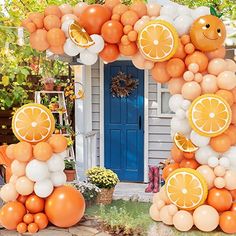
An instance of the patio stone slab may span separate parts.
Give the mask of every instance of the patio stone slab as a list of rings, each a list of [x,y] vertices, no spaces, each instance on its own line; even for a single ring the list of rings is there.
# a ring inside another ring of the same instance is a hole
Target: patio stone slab
[[[69,232],[74,236],[74,235],[78,236],[76,235],[81,236],[93,236],[98,233],[100,232],[95,228],[88,227],[84,226],[79,226],[75,227],[69,228]]]

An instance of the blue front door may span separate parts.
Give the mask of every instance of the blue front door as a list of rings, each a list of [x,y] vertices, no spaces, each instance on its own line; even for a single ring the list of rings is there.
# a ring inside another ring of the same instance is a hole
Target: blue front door
[[[134,67],[131,61],[120,61],[105,65],[104,78],[104,96],[105,102],[104,106],[105,122],[105,138],[104,136],[105,144],[105,167],[111,169],[118,174],[121,181],[131,181],[138,182],[143,181],[144,161],[144,150],[143,152],[144,144],[144,72]],[[116,76],[119,72],[123,72],[126,74],[131,74],[133,79],[138,80],[138,87],[128,96],[123,98],[111,96],[111,85],[112,77]]]

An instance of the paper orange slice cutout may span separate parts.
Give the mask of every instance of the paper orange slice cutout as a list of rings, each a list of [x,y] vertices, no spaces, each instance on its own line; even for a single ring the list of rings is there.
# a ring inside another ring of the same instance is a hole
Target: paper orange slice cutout
[[[203,136],[214,137],[224,132],[229,126],[231,122],[231,118],[232,114],[229,104],[221,97],[217,95],[211,94],[207,94],[199,97],[194,100],[189,109],[189,120],[190,124],[194,131]]]
[[[166,61],[172,57],[175,53],[177,50],[178,45],[179,41],[178,34],[174,26],[167,22],[163,20],[154,20],[146,24],[143,29],[139,32],[138,41],[138,45],[141,52],[146,58],[152,61],[159,62]]]
[[[50,110],[41,104],[31,103],[23,106],[17,110],[13,117],[12,124],[12,128],[14,133],[18,140],[23,141],[25,141],[34,144],[43,141],[47,139],[51,136],[54,131],[55,127],[55,120]]]
[[[176,145],[181,151],[189,153],[194,152],[199,148],[195,146],[191,141],[192,140],[190,140],[183,135],[179,133],[176,133],[174,136],[174,142]]]
[[[94,44],[94,41],[92,39],[83,27],[80,26],[78,22],[74,21],[74,22],[70,24],[69,29],[69,35],[71,40],[77,45],[81,47],[87,48]],[[96,25],[96,22],[95,23]]]
[[[166,186],[166,192],[168,197],[171,202],[181,209],[190,210],[192,210],[196,208],[204,203],[207,197],[208,191],[208,187],[206,182],[204,178],[198,171],[188,168],[180,168],[171,173],[169,177],[167,178],[165,186]]]

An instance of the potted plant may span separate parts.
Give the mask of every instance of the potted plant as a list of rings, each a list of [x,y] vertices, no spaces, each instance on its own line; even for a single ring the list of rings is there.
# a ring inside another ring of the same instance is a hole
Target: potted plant
[[[75,180],[76,173],[75,168],[76,163],[75,162],[73,159],[67,159],[63,162],[65,162],[65,168],[64,172],[66,175],[68,183],[69,182],[73,181],[74,180]]]
[[[59,108],[58,96],[53,96],[55,97],[52,97],[50,101],[49,108],[51,111],[57,111]]]
[[[54,78],[50,77],[45,77],[40,80],[44,87],[44,90],[47,91],[53,91],[54,89]]]
[[[63,86],[64,86],[64,84],[62,80],[58,78],[55,80],[56,91],[61,91]]]
[[[116,185],[119,181],[119,179],[116,173],[115,174],[112,170],[101,167],[95,167],[90,169],[86,171],[86,173],[88,181],[95,185],[101,189],[101,191],[98,195],[96,202],[99,204],[109,204],[113,201],[112,200],[114,189]]]

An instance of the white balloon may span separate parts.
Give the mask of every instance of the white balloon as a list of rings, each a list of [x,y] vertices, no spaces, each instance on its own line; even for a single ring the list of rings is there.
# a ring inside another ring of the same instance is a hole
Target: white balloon
[[[67,156],[68,158],[68,153],[66,149],[64,152],[58,153],[56,154],[58,155],[64,160]]]
[[[178,13],[176,9],[176,6],[172,5],[163,5],[165,6],[161,7],[160,14],[162,17],[163,15],[171,17],[173,19],[177,17],[178,15]]]
[[[191,15],[191,9],[185,6],[181,5],[179,5],[177,9],[178,15]]]
[[[48,166],[46,162],[39,161],[35,159],[34,159],[27,164],[26,169],[26,176],[31,180],[35,182],[43,180],[48,178],[50,174],[49,171]]]
[[[50,172],[54,172],[63,171],[65,169],[65,165],[64,161],[61,157],[60,155],[54,154],[53,155],[47,162],[47,165]]]
[[[182,106],[181,105],[182,109],[187,110],[188,110],[189,106],[190,108],[191,102],[190,101],[185,99],[184,101],[183,99]]]
[[[208,165],[213,168],[217,166],[218,166],[219,162],[218,158],[213,156],[211,157],[209,157],[208,161]]]
[[[44,180],[36,182],[34,186],[34,191],[36,195],[42,198],[45,198],[52,194],[54,188],[51,180],[49,179],[44,179]]]
[[[90,51],[86,50],[81,53],[80,54],[80,59],[83,64],[87,65],[91,65],[95,64],[98,58],[97,54],[89,52]]]
[[[228,158],[223,156],[223,157],[219,159],[219,165],[225,168],[225,169],[229,169],[230,167],[230,162]]]
[[[190,138],[193,144],[199,147],[207,146],[209,144],[210,140],[210,138],[209,137],[205,137],[200,135],[194,131],[192,129],[191,135],[190,133]]]
[[[182,119],[186,118],[186,112],[182,109],[178,109],[176,112],[176,116],[178,119]]]
[[[208,160],[211,156],[215,156],[217,157],[219,156],[218,153],[217,153],[209,146],[205,146],[201,147],[197,150],[195,154],[195,158],[197,161],[199,163],[203,165],[206,164],[208,164]]]
[[[180,134],[186,135],[186,136],[190,134],[191,130],[191,126],[190,128],[189,123],[187,119],[178,119],[176,116],[172,118],[171,123],[171,130],[176,133],[177,132],[182,133]]]
[[[191,26],[193,22],[193,18],[191,16],[187,15],[181,15],[177,17],[174,21],[174,25],[180,37],[181,36],[185,34],[188,34]]]
[[[181,94],[176,94],[172,96],[171,96],[169,100],[169,106],[171,110],[171,111],[175,112],[179,109],[181,109],[182,104],[184,100]]]
[[[173,25],[174,23],[173,19],[169,16],[167,15],[162,15],[160,16],[159,16],[155,19],[158,20],[163,20],[168,22]]]
[[[228,151],[224,153],[224,157],[227,157],[230,163],[230,165],[229,169],[234,170],[236,170],[236,146],[232,146]]]
[[[103,39],[100,35],[94,34],[92,35],[90,35],[90,36],[95,43],[95,44],[91,46],[88,49],[87,47],[88,51],[90,51],[92,53],[98,53],[102,51],[104,47],[105,43],[104,45],[104,41]]]
[[[61,27],[61,29],[65,34],[68,39],[69,35],[69,26],[75,21],[72,19],[70,19],[64,22],[63,23]]]
[[[64,47],[64,51],[67,55],[73,57],[71,56],[75,56],[77,55],[85,50],[86,49],[78,46],[74,43],[73,42],[72,40],[68,38],[65,43],[63,49]]]
[[[51,180],[54,186],[57,187],[65,184],[67,179],[65,173],[63,172],[53,172],[51,175]]]
[[[210,8],[208,7],[202,6],[197,8],[193,10],[192,10],[191,14],[193,19],[195,20],[200,17],[202,17],[200,16],[210,15]]]

